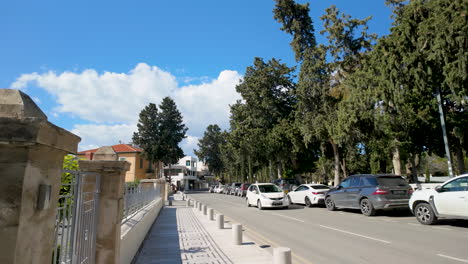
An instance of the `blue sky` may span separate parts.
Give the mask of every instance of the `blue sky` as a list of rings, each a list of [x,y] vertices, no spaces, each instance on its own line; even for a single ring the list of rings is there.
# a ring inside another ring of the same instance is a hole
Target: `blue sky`
[[[251,64],[254,57],[270,58],[275,57],[293,66],[295,61],[289,45],[290,37],[279,30],[280,26],[273,18],[274,0],[250,0],[222,1],[218,0],[140,1],[3,1],[0,5],[0,87],[21,89],[31,96],[48,116],[50,121],[81,136],[80,150],[105,145],[110,145],[129,141],[134,130],[139,111],[150,102],[159,104],[164,96],[172,96],[180,108],[189,127],[188,138],[181,144],[186,154],[190,154],[208,124],[217,123],[224,129],[228,129],[229,105],[239,98],[234,88],[247,66]],[[357,18],[362,18],[372,15],[369,31],[380,35],[387,34],[391,23],[389,10],[382,0],[341,1],[310,0],[311,14],[317,34],[323,26],[319,18],[327,7],[334,4],[343,12]],[[323,42],[325,38],[318,36],[318,42]]]

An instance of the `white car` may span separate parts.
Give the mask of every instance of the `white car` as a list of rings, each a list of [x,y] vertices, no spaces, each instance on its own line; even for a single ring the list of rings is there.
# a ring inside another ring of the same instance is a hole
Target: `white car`
[[[287,197],[281,188],[274,184],[268,183],[258,183],[250,185],[247,191],[246,198],[246,202],[248,207],[255,205],[261,210],[266,207],[274,208],[275,207],[286,208],[290,205]]]
[[[215,193],[222,193],[225,187],[225,185],[220,185],[215,189]]]
[[[440,218],[468,219],[468,173],[449,180],[434,189],[419,190],[415,191],[409,201],[409,207],[420,223],[428,225],[433,224]]]
[[[297,203],[298,204],[304,204],[309,207],[315,204],[324,204],[325,193],[331,189],[328,186],[320,184],[303,184],[298,187],[292,191],[288,193],[288,198],[291,204]]]

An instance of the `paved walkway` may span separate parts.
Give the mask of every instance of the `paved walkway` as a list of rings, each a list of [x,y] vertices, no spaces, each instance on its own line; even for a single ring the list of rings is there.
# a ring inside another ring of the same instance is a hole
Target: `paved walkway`
[[[185,201],[173,201],[173,206],[166,206],[161,212],[150,231],[147,238],[144,242],[140,252],[134,261],[137,264],[216,264],[271,264],[272,256],[265,250],[260,248],[249,238],[244,236],[243,245],[233,245],[232,238],[232,231],[229,223],[225,223],[225,229],[217,230],[215,221],[210,221],[203,213],[192,207],[185,207]]]

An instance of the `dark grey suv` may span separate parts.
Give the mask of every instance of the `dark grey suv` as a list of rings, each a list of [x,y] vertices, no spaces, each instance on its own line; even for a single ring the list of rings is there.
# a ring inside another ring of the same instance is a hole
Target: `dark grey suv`
[[[362,213],[367,216],[371,216],[375,214],[376,210],[384,209],[403,208],[408,208],[408,202],[413,191],[411,187],[405,179],[400,176],[394,175],[382,175],[364,174],[362,175],[353,175],[345,179],[336,187],[332,189],[326,194],[325,203],[328,210],[332,211],[338,208],[351,208],[360,209]]]

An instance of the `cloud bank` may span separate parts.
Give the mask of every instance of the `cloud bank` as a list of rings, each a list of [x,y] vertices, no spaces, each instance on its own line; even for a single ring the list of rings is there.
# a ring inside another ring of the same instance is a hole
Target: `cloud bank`
[[[170,73],[155,66],[151,66],[145,63],[140,63],[127,73],[121,73],[109,72],[99,73],[95,70],[89,69],[79,73],[75,72],[68,72],[58,73],[51,71],[42,74],[34,73],[21,75],[10,87],[16,89],[23,89],[32,85],[42,88],[55,98],[57,105],[51,110],[58,113],[76,116],[89,123],[85,124],[77,124],[73,126],[72,132],[83,138],[80,144],[80,150],[115,144],[120,141],[129,142],[136,127],[139,112],[151,102],[159,105],[164,97],[169,96],[174,99],[184,118],[184,122],[189,129],[188,137],[180,144],[186,154],[191,154],[207,125],[215,123],[226,129],[229,125],[229,105],[234,103],[240,97],[235,88],[242,76],[236,71],[224,70],[214,79],[210,80],[203,76],[202,84],[179,86],[176,77]],[[67,115],[60,115],[63,119]]]

